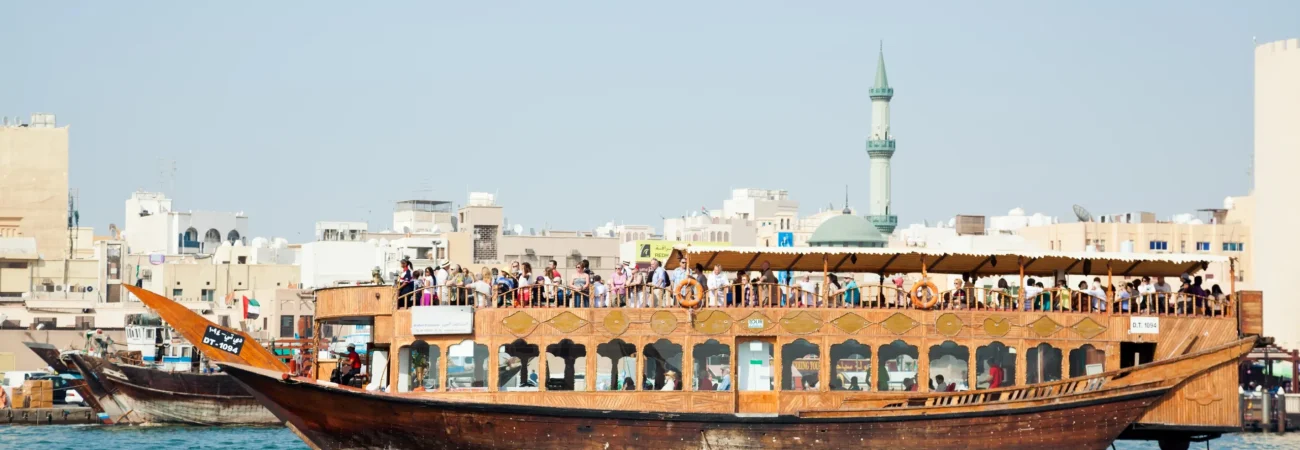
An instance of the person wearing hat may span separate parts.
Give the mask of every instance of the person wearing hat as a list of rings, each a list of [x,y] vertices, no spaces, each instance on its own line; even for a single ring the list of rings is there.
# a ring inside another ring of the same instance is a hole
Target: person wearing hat
[[[358,354],[356,353],[354,345],[350,344],[347,347],[346,363],[347,371],[342,374],[341,381],[343,385],[350,385],[351,380],[360,372],[361,362]]]
[[[665,391],[671,391],[676,390],[677,384],[677,372],[673,371],[669,371],[665,374],[665,378],[663,386],[660,390]]]

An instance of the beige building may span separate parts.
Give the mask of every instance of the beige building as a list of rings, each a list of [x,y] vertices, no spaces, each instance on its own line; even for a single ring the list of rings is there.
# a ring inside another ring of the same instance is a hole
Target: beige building
[[[1254,213],[1254,200],[1248,196],[1230,198],[1226,209],[1207,211],[1211,216],[1208,221],[1188,220],[1178,223],[1170,221],[1157,221],[1152,213],[1141,213],[1107,216],[1106,221],[1062,223],[1025,227],[1015,231],[1033,247],[1042,250],[1153,253],[1179,253],[1216,255],[1236,258],[1236,286],[1238,290],[1251,289],[1257,284],[1253,274],[1252,253],[1256,247],[1252,243],[1250,224]],[[1204,288],[1217,284],[1225,291],[1230,290],[1230,263],[1215,263],[1206,269],[1204,275]],[[1177,286],[1177,280],[1167,280]]]
[[[1296,196],[1300,191],[1300,109],[1300,38],[1259,44],[1255,49],[1254,118],[1254,190],[1257,201],[1254,228],[1257,245],[1254,261],[1258,278],[1257,287],[1264,292],[1264,333],[1277,339],[1278,344],[1291,349],[1300,348],[1300,327],[1296,326],[1296,320],[1300,315],[1300,304],[1288,295],[1296,277],[1294,260],[1300,253],[1300,239],[1296,238],[1294,227],[1300,223],[1300,208],[1296,208]]]
[[[69,127],[56,127],[54,114],[33,114],[29,123],[18,123],[16,119],[4,118],[0,125],[0,212],[0,238],[25,237],[35,238],[39,253],[46,258],[55,259],[65,257],[69,248],[67,213],[69,196],[68,181],[68,161]]]

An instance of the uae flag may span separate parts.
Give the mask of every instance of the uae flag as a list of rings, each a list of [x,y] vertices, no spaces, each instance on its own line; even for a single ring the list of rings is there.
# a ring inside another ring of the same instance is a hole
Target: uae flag
[[[244,308],[244,319],[256,319],[260,313],[260,305],[256,299],[249,299],[247,296],[242,297]]]

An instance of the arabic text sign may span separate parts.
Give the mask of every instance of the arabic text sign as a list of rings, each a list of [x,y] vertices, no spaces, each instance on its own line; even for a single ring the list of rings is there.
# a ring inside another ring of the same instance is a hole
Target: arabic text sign
[[[468,306],[416,306],[411,308],[411,334],[417,336],[424,335],[442,335],[471,334],[473,329],[473,308]]]
[[[240,354],[245,339],[240,335],[209,325],[206,329],[203,336],[202,343],[229,353],[237,355]]]

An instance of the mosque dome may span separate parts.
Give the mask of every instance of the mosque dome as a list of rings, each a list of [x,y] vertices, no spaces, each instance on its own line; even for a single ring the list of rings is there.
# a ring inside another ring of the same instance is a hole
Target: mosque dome
[[[864,217],[846,213],[826,220],[814,231],[808,242],[810,246],[817,247],[885,247],[887,239]]]

